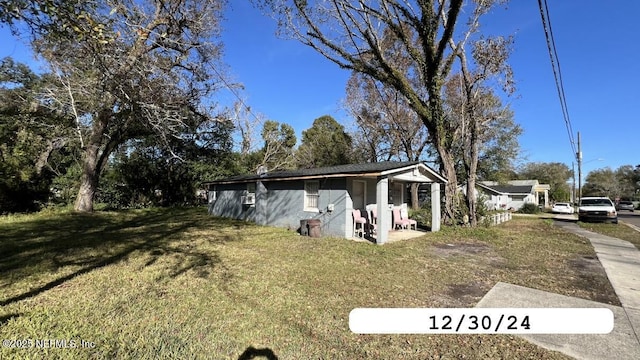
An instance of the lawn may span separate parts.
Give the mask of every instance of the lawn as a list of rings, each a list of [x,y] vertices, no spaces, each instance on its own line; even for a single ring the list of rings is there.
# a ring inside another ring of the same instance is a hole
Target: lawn
[[[636,248],[640,249],[640,232],[633,229],[628,226],[621,224],[597,223],[588,223],[578,222],[579,226],[587,230],[624,240],[628,241],[633,244]]]
[[[566,359],[564,355],[544,349],[511,335],[355,335],[348,330],[348,314],[354,307],[472,307],[498,281],[614,304],[619,303],[588,241],[554,227],[549,220],[518,218],[494,228],[451,228],[416,239],[380,246],[334,238],[308,239],[290,231],[210,217],[201,209],[157,209],[122,212],[100,212],[89,215],[55,212],[0,218],[0,339],[65,340],[76,348],[45,348],[17,349],[1,348],[0,358],[121,359],[190,358],[249,359],[258,353],[281,359],[398,359],[493,358]]]

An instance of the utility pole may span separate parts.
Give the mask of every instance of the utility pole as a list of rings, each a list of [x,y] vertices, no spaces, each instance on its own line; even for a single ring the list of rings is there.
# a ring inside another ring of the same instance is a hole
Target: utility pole
[[[581,144],[581,140],[580,133],[578,130],[577,134],[577,138],[578,138],[577,142],[578,150],[577,156],[578,168],[578,203],[579,205],[581,200],[582,194],[581,184],[582,182],[582,161]]]
[[[571,196],[572,206],[574,206],[575,205],[577,201],[576,196],[576,181],[575,166],[575,162],[572,161],[572,192]]]

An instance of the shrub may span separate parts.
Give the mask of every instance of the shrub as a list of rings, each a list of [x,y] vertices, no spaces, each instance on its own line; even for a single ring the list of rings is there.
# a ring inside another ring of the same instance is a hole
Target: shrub
[[[431,209],[428,207],[422,207],[418,209],[408,209],[409,217],[417,221],[418,226],[428,227],[431,223]]]
[[[540,212],[540,210],[538,206],[536,204],[532,203],[526,203],[521,209],[517,211],[518,213],[531,214],[536,214]]]

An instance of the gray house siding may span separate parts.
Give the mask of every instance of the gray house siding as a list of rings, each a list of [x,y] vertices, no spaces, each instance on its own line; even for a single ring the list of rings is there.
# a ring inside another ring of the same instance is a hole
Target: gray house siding
[[[342,178],[334,179],[319,179],[318,204],[319,211],[305,211],[304,206],[305,195],[304,188],[305,181],[299,180],[271,182],[267,181],[256,183],[256,198],[255,205],[245,205],[241,204],[241,198],[246,192],[247,184],[233,184],[215,185],[216,198],[209,204],[209,212],[213,215],[255,222],[259,224],[294,229],[300,228],[300,220],[307,219],[321,219],[321,234],[343,237],[348,235],[351,229],[346,229],[347,223],[347,211],[346,200],[348,196],[346,189],[346,179]],[[334,211],[328,212],[329,204],[333,204]],[[348,224],[351,225],[351,213],[349,208]]]
[[[209,213],[212,215],[249,221],[256,222],[256,210],[255,206],[242,204],[241,198],[246,194],[247,186],[246,184],[228,184],[226,185],[219,185],[213,190],[215,193],[215,200],[212,200],[209,205]]]
[[[304,180],[272,182],[265,182],[267,189],[267,208],[266,213],[268,225],[297,229],[300,225],[300,220],[307,219],[320,219],[322,235],[345,236],[345,202],[346,192],[344,179],[319,179],[318,204],[319,212],[304,210]],[[328,212],[328,204],[333,204],[334,208],[333,212]]]

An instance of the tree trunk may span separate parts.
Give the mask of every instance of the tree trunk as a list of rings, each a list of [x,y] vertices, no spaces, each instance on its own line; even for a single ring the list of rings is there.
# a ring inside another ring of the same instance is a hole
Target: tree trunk
[[[411,206],[413,210],[419,209],[419,205],[418,190],[420,184],[418,183],[411,183]]]
[[[89,138],[84,151],[83,163],[80,187],[78,193],[74,207],[75,210],[81,212],[92,212],[93,208],[94,198],[98,188],[99,180],[100,175],[108,157],[120,142],[120,134],[117,132],[106,137],[104,133],[109,120],[109,114],[105,112],[98,115],[98,119],[93,123],[91,136]],[[103,142],[105,138],[110,138],[105,145]],[[104,147],[102,151],[100,149]]]
[[[74,207],[75,210],[81,212],[93,212],[93,203],[95,194],[97,190],[99,177],[98,156],[98,146],[93,144],[86,146],[85,150],[80,187]]]
[[[469,212],[469,217],[470,225],[473,227],[477,226],[477,199],[475,195],[475,189],[479,152],[479,130],[480,132],[478,121],[474,114],[473,109],[467,113],[472,114],[469,120],[471,126],[470,133],[470,137],[467,162],[467,194],[466,199]]]
[[[467,178],[467,192],[466,199],[467,205],[469,209],[469,220],[470,226],[474,227],[477,226],[477,200],[475,196],[475,176],[471,176],[471,173]]]
[[[443,219],[446,224],[453,224],[455,221],[455,212],[458,207],[457,186],[458,182],[455,167],[455,163],[451,152],[442,145],[440,141],[436,140],[436,147],[442,163],[444,174],[448,181],[445,186],[445,198]]]

